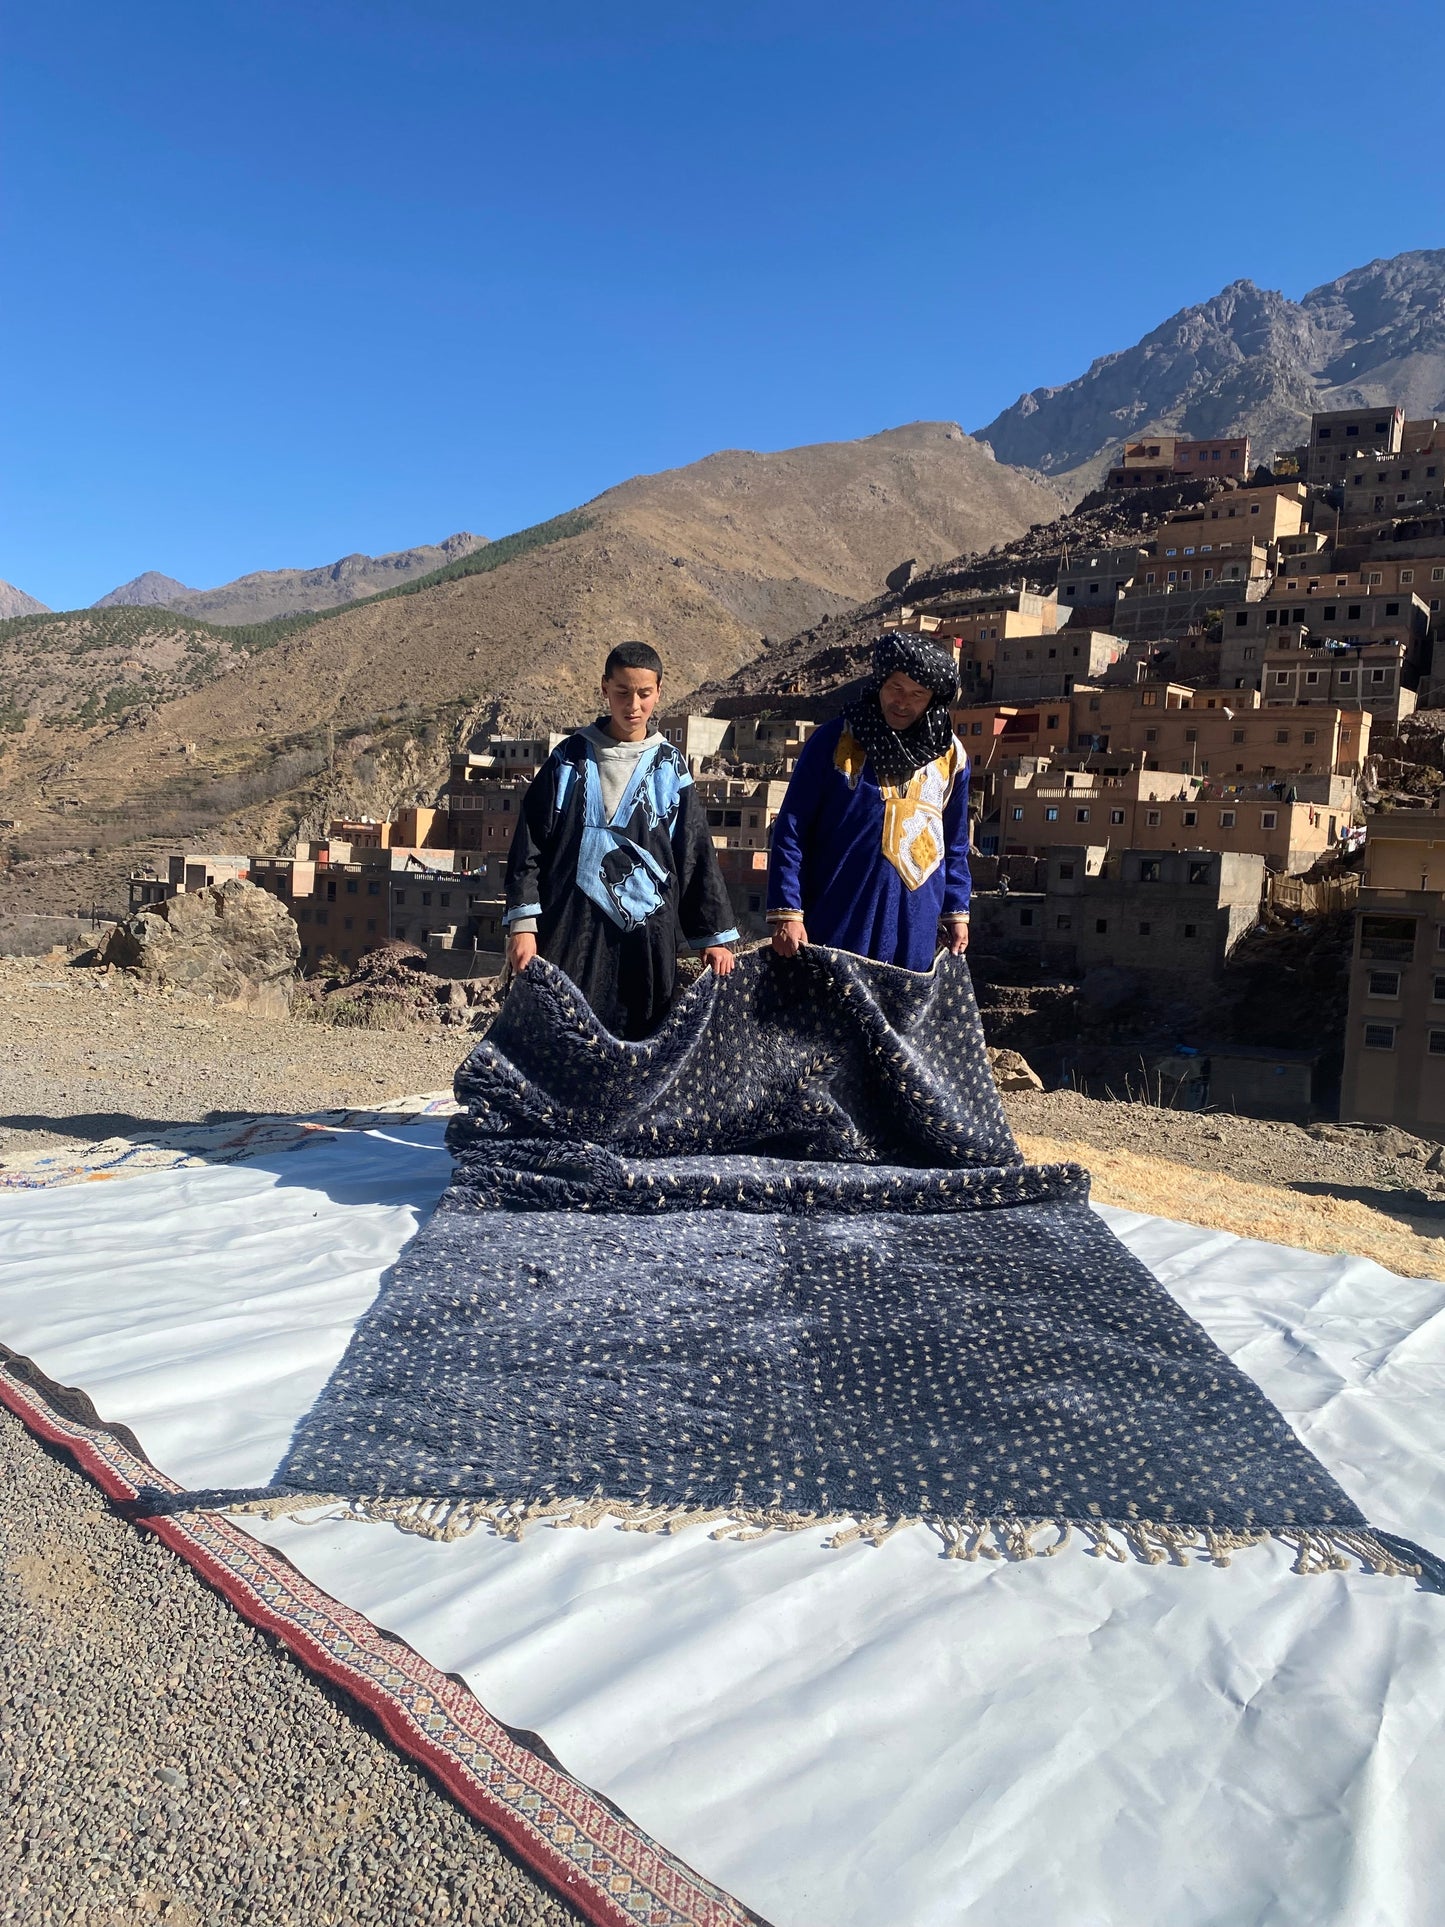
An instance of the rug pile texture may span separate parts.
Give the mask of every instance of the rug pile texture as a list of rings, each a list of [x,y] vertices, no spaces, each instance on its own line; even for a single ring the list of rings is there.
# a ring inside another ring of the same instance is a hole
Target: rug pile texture
[[[603,1031],[565,977],[539,961],[516,981],[496,1022],[458,1073],[452,1185],[381,1291],[267,1491],[251,1501],[278,1510],[331,1497],[430,1536],[453,1537],[481,1522],[514,1533],[533,1520],[668,1529],[703,1520],[730,1536],[834,1522],[836,1543],[923,1523],[954,1557],[1025,1557],[1057,1550],[1076,1532],[1103,1557],[1216,1561],[1272,1535],[1293,1545],[1303,1572],[1359,1563],[1385,1573],[1440,1571],[1428,1553],[1376,1531],[1268,1401],[1092,1213],[1081,1167],[1023,1163],[990,1078],[966,964],[946,956],[925,976],[814,947],[788,963],[759,951],[723,980],[703,977],[650,1040],[625,1044]]]

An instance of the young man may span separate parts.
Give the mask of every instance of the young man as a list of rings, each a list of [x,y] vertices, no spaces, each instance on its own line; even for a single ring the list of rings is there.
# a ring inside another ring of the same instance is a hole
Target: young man
[[[873,676],[842,718],[815,731],[800,754],[772,835],[768,900],[775,952],[789,958],[811,940],[921,972],[932,968],[941,924],[954,955],[967,948],[970,892],[967,753],[953,735],[950,707],[958,689],[952,653],[918,636],[891,631],[875,641]]]
[[[568,975],[612,1034],[636,1040],[655,1028],[673,1001],[679,940],[686,939],[719,977],[731,972],[737,928],[686,761],[651,725],[661,691],[662,661],[650,646],[632,641],[610,651],[600,685],[606,715],[566,738],[526,790],[510,850],[506,884],[509,963],[519,972],[539,953]]]

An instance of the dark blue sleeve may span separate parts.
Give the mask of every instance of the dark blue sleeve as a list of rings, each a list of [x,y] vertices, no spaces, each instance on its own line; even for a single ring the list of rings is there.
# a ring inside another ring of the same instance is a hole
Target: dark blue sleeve
[[[832,769],[832,754],[824,739],[831,739],[835,733],[826,729],[814,732],[799,755],[780,810],[773,826],[770,847],[767,907],[769,913],[786,911],[803,914],[802,879],[804,852],[810,840],[828,772]]]
[[[970,825],[968,807],[970,766],[967,751],[960,750],[961,767],[943,815],[945,846],[945,882],[942,914],[947,917],[968,911],[971,897],[971,876],[969,864]]]

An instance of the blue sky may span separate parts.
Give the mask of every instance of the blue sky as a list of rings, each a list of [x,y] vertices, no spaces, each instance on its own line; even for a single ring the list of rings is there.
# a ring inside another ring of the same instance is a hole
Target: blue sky
[[[1377,256],[1445,243],[1438,100],[1445,13],[1437,4],[1241,4],[968,4],[543,0],[125,0],[51,0],[9,10],[0,62],[0,205],[9,295],[0,318],[0,575],[54,606],[79,606],[148,567],[205,588],[251,568],[310,565],[472,530],[496,536],[565,509],[624,478],[733,446],[769,448],[862,435],[918,417],[980,425],[1029,386],[1060,381],[1240,275],[1293,295]]]

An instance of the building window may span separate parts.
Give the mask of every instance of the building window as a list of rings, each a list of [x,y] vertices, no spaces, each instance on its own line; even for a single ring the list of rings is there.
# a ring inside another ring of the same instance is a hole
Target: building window
[[[1188,864],[1187,881],[1190,885],[1208,885],[1210,881],[1211,865],[1206,861],[1193,861]]]
[[[1076,809],[1076,821],[1080,823],[1087,823],[1090,819],[1090,809],[1087,807],[1080,807]]]
[[[1108,928],[1108,920],[1105,918],[1097,918],[1095,924],[1095,928],[1096,934],[1107,934]]]
[[[1428,1034],[1428,1053],[1434,1055],[1445,1055],[1445,1030],[1431,1029]]]
[[[1032,925],[1034,920],[1034,911],[1032,907],[1020,909],[1019,922],[1021,927],[1028,927]]]
[[[1045,820],[1048,822],[1057,822],[1059,817],[1059,809],[1055,806],[1048,806],[1045,810]]]
[[[1198,933],[1198,925],[1186,922],[1183,926],[1183,935],[1185,939],[1193,939],[1197,937]]]
[[[421,902],[423,906],[430,906],[432,902],[432,893],[428,891],[421,892]]]
[[[1290,739],[1290,733],[1287,727],[1283,729],[1277,729],[1275,733],[1275,740],[1277,744],[1287,744]]]
[[[1071,930],[1072,919],[1070,914],[1061,914],[1056,917],[1056,929],[1063,931],[1067,931]]]
[[[1360,956],[1369,962],[1405,963],[1413,960],[1416,920],[1412,917],[1364,914],[1360,919]]]
[[[1236,823],[1236,812],[1232,810],[1220,810],[1220,828],[1234,828]]]
[[[1139,879],[1142,882],[1159,881],[1161,874],[1161,862],[1157,859],[1143,859],[1140,864]]]
[[[372,880],[367,883],[367,893],[371,896],[378,896],[380,893],[380,881]]]
[[[1138,925],[1138,934],[1142,937],[1146,937],[1151,934],[1152,926],[1149,921],[1140,921]]]
[[[1145,733],[1146,742],[1153,743],[1158,741],[1158,732],[1157,728],[1148,728]]]
[[[1060,880],[1072,880],[1075,875],[1075,865],[1071,862],[1059,862],[1057,874]]]
[[[1364,1027],[1363,1042],[1366,1050],[1392,1051],[1395,1047],[1396,1025],[1387,1023],[1367,1023]]]
[[[1198,814],[1196,810],[1188,809],[1181,812],[1181,821],[1182,827],[1196,827],[1198,822]]]
[[[1122,825],[1125,820],[1125,812],[1121,809],[1110,809],[1109,820],[1111,825]]]
[[[1261,827],[1265,830],[1274,830],[1277,826],[1277,812],[1271,810],[1261,811]]]
[[[1158,826],[1161,822],[1161,812],[1156,809],[1150,809],[1146,811],[1146,825],[1152,827]]]
[[[1432,1000],[1436,1002],[1445,1002],[1445,976],[1437,975],[1433,978]]]
[[[1023,820],[1025,812],[1022,807],[1015,806],[1011,810],[1011,820],[1015,822],[1019,822]]]
[[[1398,998],[1400,991],[1400,975],[1399,971],[1383,970],[1370,970],[1367,979],[1367,994],[1373,998]],[[1442,980],[1436,979],[1437,991]]]

